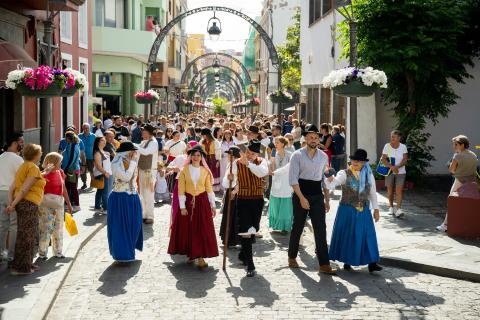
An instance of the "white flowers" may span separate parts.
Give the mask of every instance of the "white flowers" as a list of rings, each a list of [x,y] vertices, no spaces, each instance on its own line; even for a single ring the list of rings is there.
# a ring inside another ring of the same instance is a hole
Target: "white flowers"
[[[22,81],[25,76],[25,71],[31,68],[24,68],[26,69],[14,70],[10,71],[8,74],[7,79],[5,83],[7,88],[14,89],[16,89],[18,83],[22,82]]]
[[[352,67],[331,71],[329,75],[323,78],[322,82],[322,86],[326,88],[336,88],[334,87],[345,85],[351,81],[361,79],[362,83],[366,86],[377,86],[381,88],[387,88],[387,77],[383,71],[377,70],[370,67],[363,69],[359,69]]]
[[[83,90],[83,88],[88,87],[88,82],[86,76],[77,70],[72,69],[70,68],[66,68],[65,71],[67,71],[73,74],[75,80],[76,86],[79,90]]]

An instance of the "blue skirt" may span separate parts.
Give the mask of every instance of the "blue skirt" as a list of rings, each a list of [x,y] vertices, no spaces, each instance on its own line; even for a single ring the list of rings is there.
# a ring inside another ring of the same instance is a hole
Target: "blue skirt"
[[[115,260],[124,262],[135,260],[135,249],[143,250],[143,236],[142,213],[141,201],[138,194],[129,194],[125,192],[112,192],[108,199],[107,232],[110,253]]]
[[[291,197],[285,198],[278,198],[271,195],[269,201],[269,227],[274,230],[287,231],[291,231],[292,227],[293,219],[293,206]]]
[[[358,212],[354,207],[346,205],[340,205],[338,209],[335,221],[329,251],[329,256],[331,260],[336,260],[354,266],[365,265],[371,263],[379,262],[379,253],[374,224],[371,212],[369,208],[364,208],[363,212]]]

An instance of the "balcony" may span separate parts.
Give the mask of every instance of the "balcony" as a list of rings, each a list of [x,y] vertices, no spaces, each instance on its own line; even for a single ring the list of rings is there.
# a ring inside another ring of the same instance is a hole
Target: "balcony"
[[[153,43],[156,37],[155,32],[105,27],[100,27],[92,26],[93,54],[118,56],[134,58],[146,64]],[[166,46],[163,42],[157,56],[157,61],[166,61]]]

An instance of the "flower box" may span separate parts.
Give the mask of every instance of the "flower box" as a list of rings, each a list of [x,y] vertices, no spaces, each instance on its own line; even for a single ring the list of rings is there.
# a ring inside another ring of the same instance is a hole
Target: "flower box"
[[[149,97],[135,97],[137,103],[142,104],[150,104],[155,102],[156,101],[153,97],[147,98]]]
[[[142,104],[149,104],[154,103],[159,100],[159,94],[155,91],[153,90],[149,90],[145,92],[141,91],[138,92],[134,95],[137,103]]]
[[[75,87],[72,87],[68,89],[65,88],[62,90],[60,95],[63,97],[68,97],[76,95],[74,94],[79,90]]]
[[[39,98],[43,98],[56,97],[61,95],[62,90],[56,83],[52,83],[45,89],[36,89],[34,90],[29,87],[23,83],[19,83],[16,88],[19,93],[23,96],[26,96]]]
[[[361,80],[355,79],[346,84],[334,87],[333,90],[334,93],[340,96],[349,97],[366,97],[370,96],[374,93],[376,88],[372,86],[367,86],[363,84]]]
[[[377,191],[382,190],[384,190],[386,188],[385,181],[386,180],[382,179],[380,180],[375,180],[376,189]]]
[[[268,99],[273,103],[282,104],[286,104],[291,103],[293,99],[292,95],[288,92],[287,92],[280,90],[276,90],[268,95]]]

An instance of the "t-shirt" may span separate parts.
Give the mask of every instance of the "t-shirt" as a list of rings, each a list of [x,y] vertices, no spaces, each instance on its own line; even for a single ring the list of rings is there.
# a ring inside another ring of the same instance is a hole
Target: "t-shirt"
[[[0,174],[0,190],[4,191],[8,191],[12,183],[14,182],[16,173],[18,169],[24,162],[23,158],[13,152],[5,152],[0,155],[0,168],[2,168],[2,174]]]
[[[113,130],[114,128],[116,132],[115,139],[120,140],[120,136],[127,138],[131,135],[130,134],[128,130],[125,126],[112,126]]]
[[[55,170],[57,171],[53,171],[43,177],[46,181],[46,184],[44,189],[44,193],[46,194],[63,195],[63,186],[65,178],[65,173],[61,170]]]
[[[36,178],[36,181],[28,191],[23,199],[32,202],[39,206],[43,199],[44,189],[46,182],[42,176],[40,170],[37,165],[30,161],[25,161],[19,168],[16,174],[15,183],[15,198],[20,191],[25,181],[28,177],[32,177]]]
[[[458,164],[455,172],[454,177],[461,181],[460,182],[464,183],[468,181],[474,181],[477,167],[478,161],[476,154],[471,151],[467,149],[462,152],[454,154],[453,159],[457,161]]]
[[[400,144],[398,148],[396,149],[393,148],[390,143],[388,143],[384,146],[382,154],[387,155],[387,157],[396,159],[395,160],[395,164],[397,167],[399,163],[400,164],[403,159],[404,154],[408,154],[408,152],[407,148],[404,144]],[[406,174],[406,170],[404,165],[403,167],[399,168],[398,174]]]
[[[86,135],[82,133],[78,135],[78,136],[83,143],[84,144],[85,152],[85,158],[88,160],[93,160],[93,146],[96,138],[97,137],[93,134]]]

